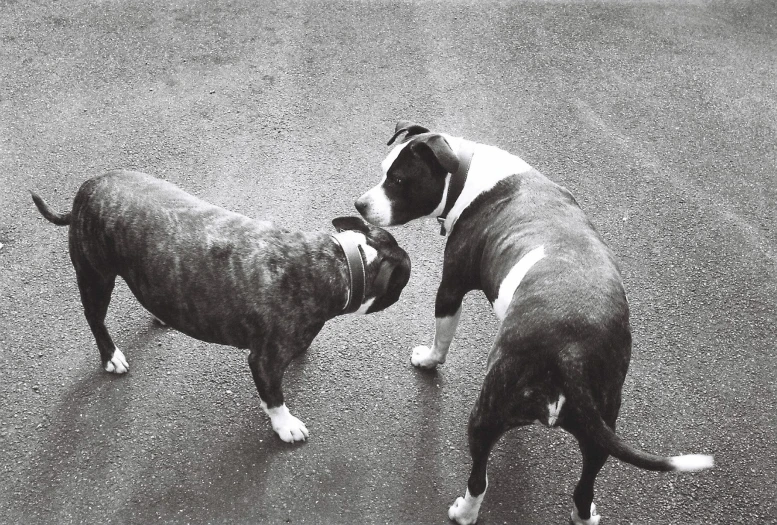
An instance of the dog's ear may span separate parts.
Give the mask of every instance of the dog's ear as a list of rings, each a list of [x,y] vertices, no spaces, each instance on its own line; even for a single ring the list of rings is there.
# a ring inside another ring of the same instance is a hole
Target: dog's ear
[[[459,160],[457,156],[443,136],[438,134],[434,134],[419,140],[411,146],[411,150],[416,153],[428,162],[437,164],[448,173],[455,173],[459,166]]]
[[[388,142],[387,145],[391,145],[395,141],[398,136],[404,132],[407,132],[406,139],[410,137],[422,133],[426,133],[430,131],[428,129],[420,125],[404,120],[399,120],[396,125],[394,134]]]
[[[373,288],[374,296],[380,299],[387,304],[392,304],[396,302],[405,286],[409,280],[410,274],[410,259],[405,252],[401,261],[393,261],[387,258],[381,262],[377,275],[373,282]],[[392,292],[390,297],[385,296],[388,292]]]
[[[358,217],[350,216],[346,216],[342,217],[339,217],[332,220],[332,224],[337,231],[340,232],[349,230],[353,230],[367,234],[369,231],[369,226],[365,221]]]

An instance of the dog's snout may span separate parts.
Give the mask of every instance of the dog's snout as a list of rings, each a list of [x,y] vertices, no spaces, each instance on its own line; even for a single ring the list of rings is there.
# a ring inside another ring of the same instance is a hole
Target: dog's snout
[[[366,211],[368,206],[367,201],[364,196],[362,196],[355,201],[354,205],[358,212],[362,215],[364,215]]]
[[[364,219],[368,222],[376,226],[388,226],[392,225],[391,217],[392,215],[390,202],[382,188],[377,187],[370,190],[357,199],[354,203],[355,207]]]

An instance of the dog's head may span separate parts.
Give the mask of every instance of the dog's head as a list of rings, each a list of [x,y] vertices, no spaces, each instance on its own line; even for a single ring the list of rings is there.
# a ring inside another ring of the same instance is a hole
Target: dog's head
[[[411,263],[409,256],[398,244],[392,235],[383,229],[368,224],[359,217],[339,217],[332,221],[333,226],[340,232],[352,232],[355,241],[358,245],[365,265],[365,278],[366,284],[362,304],[357,313],[371,313],[380,311],[394,304],[399,298],[410,277]]]
[[[431,132],[425,127],[405,121],[399,121],[396,126],[395,132],[387,144],[392,145],[401,134],[405,136],[389,153],[381,164],[383,178],[378,185],[369,190],[355,202],[356,208],[367,221],[379,226],[390,226],[403,224],[415,219],[440,213],[443,209],[447,175],[458,170],[459,159],[443,135]]]

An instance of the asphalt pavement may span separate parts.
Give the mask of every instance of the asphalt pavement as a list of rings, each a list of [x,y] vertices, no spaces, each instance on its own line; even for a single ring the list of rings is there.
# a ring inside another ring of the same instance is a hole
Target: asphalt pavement
[[[434,292],[439,281],[444,242],[434,221],[420,221],[391,231],[413,259],[412,278],[399,303],[378,315],[336,318],[325,327],[306,355],[289,368],[284,381],[287,404],[312,432],[308,443],[291,446],[278,440],[261,410],[243,351],[203,343],[153,324],[123,283],[115,289],[107,324],[132,367],[124,378],[104,373],[82,311],[67,248],[67,231],[41,219],[26,190],[35,189],[56,209],[66,210],[83,180],[115,166],[146,171],[218,205],[293,229],[329,230],[332,217],[354,213],[353,200],[378,180],[387,142],[398,118],[508,149],[571,191],[619,257],[632,310],[634,351],[617,432],[631,443],[657,454],[713,453],[716,468],[697,474],[651,474],[611,459],[598,477],[596,501],[604,524],[777,524],[777,5],[772,0],[622,1],[373,1],[57,1],[0,3],[0,523],[53,524],[447,523],[447,507],[464,492],[469,469],[465,422],[482,380],[497,322],[482,294],[468,295],[448,362],[435,373],[418,372],[409,364],[410,348],[432,340]],[[481,525],[566,523],[581,462],[575,441],[561,431],[532,427],[507,434],[492,454]]]

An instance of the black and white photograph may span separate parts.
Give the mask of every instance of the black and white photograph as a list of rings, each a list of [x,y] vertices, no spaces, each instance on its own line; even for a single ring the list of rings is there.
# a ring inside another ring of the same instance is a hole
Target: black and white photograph
[[[0,0],[0,525],[373,525],[764,525],[777,524],[777,2],[767,0]]]

